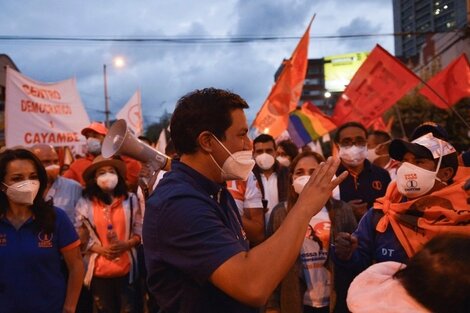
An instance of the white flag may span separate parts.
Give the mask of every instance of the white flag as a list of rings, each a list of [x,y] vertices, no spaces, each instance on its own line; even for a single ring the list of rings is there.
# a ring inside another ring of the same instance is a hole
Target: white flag
[[[166,136],[166,132],[165,128],[163,128],[159,136],[156,146],[156,150],[164,154],[165,154],[165,152],[167,144]]]
[[[137,90],[127,103],[124,106],[116,115],[116,119],[124,119],[126,122],[129,128],[133,131],[136,136],[142,135],[143,129],[143,123],[141,103],[141,95],[140,90]]]
[[[19,145],[27,147],[36,144],[49,144],[53,146],[70,146],[75,153],[80,153],[79,149],[85,144],[85,139],[80,133],[83,128],[90,124],[88,115],[81,101],[74,78],[55,83],[46,83],[35,81],[8,67],[6,77],[5,122],[5,138],[7,148]]]

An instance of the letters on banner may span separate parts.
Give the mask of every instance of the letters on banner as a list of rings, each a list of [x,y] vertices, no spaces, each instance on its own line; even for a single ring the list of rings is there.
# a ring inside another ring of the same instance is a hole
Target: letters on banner
[[[80,134],[83,128],[91,123],[81,101],[76,85],[75,78],[55,83],[46,83],[35,81],[10,68],[7,68],[6,83],[5,122],[5,138],[7,147],[22,146],[28,147],[37,144],[49,144],[53,146],[71,146],[72,152],[83,154],[82,149],[85,143],[85,138]]]

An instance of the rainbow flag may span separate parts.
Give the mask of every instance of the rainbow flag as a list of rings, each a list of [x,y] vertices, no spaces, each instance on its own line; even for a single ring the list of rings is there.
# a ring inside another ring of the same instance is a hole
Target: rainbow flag
[[[333,130],[336,129],[336,125],[331,120],[331,119],[322,112],[311,102],[305,102],[302,106],[291,112],[289,116],[289,120],[288,131],[291,138],[297,146],[301,147],[313,141],[317,140],[324,135]]]

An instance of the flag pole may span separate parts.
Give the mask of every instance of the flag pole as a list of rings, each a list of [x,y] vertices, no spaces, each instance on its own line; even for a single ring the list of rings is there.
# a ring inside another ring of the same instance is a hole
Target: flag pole
[[[403,138],[403,139],[408,140],[408,138],[405,131],[404,125],[402,120],[400,111],[396,104],[393,106],[398,118],[399,123],[401,130]]]
[[[440,93],[439,93],[420,77],[418,76],[421,82],[428,88],[442,101],[447,105],[448,109],[450,109],[464,124],[469,130],[470,128],[470,126],[465,120],[448,102],[444,97],[442,97]]]

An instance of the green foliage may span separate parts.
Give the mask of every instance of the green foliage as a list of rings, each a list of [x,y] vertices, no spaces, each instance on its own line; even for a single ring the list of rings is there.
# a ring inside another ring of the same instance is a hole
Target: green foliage
[[[168,128],[171,118],[171,113],[169,113],[165,111],[165,113],[160,117],[159,122],[154,123],[149,125],[146,130],[145,132],[145,136],[149,138],[152,142],[156,142],[163,128]]]
[[[394,120],[392,127],[392,135],[396,138],[402,138],[403,136],[399,121],[398,110],[404,127],[406,137],[410,136],[414,128],[426,121],[432,121],[437,123],[446,129],[449,134],[450,141],[458,151],[463,151],[468,149],[470,145],[470,129],[464,123],[461,118],[465,120],[466,124],[470,126],[470,98],[466,98],[460,101],[450,109],[444,110],[438,108],[417,92],[412,92],[398,101],[394,108],[387,111],[384,115],[384,119],[387,120],[393,116]]]

